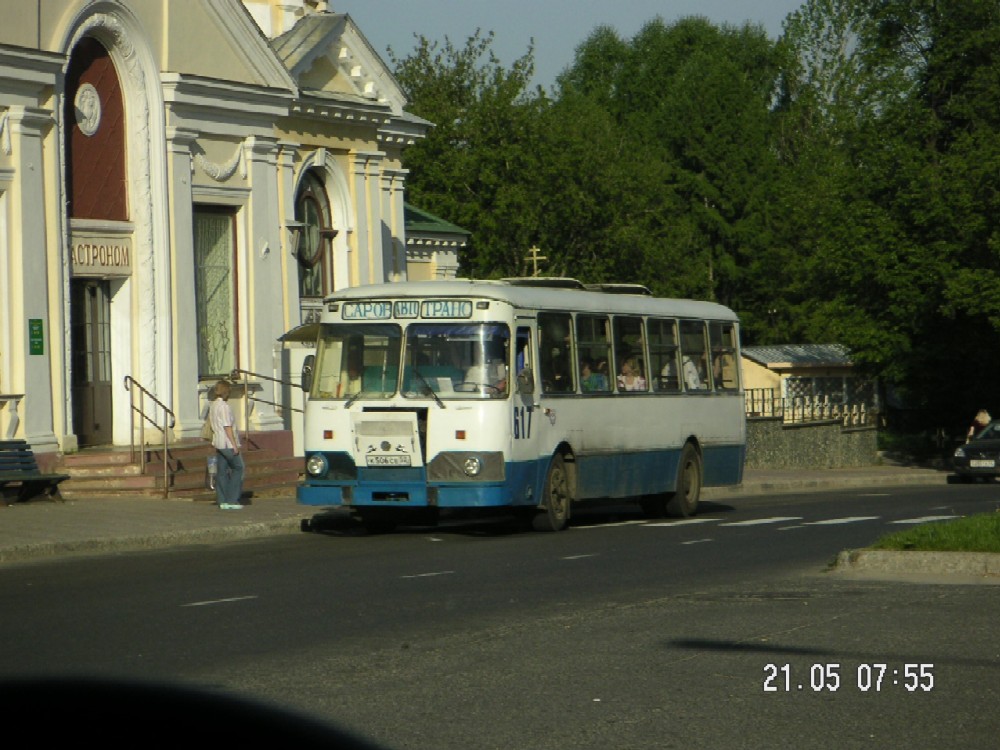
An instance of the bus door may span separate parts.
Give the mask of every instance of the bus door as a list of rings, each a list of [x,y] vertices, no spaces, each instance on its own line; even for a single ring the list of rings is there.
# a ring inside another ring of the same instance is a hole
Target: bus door
[[[537,493],[540,451],[538,434],[539,420],[544,418],[538,402],[539,395],[537,357],[535,346],[534,326],[521,323],[516,328],[514,352],[514,372],[516,376],[512,396],[513,410],[512,414],[511,457],[508,463],[509,474],[508,481],[512,491],[511,503],[517,505],[534,505],[538,503]]]

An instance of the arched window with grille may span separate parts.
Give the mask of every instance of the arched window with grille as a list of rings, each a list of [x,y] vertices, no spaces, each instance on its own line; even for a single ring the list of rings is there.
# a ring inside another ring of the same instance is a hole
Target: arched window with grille
[[[331,240],[338,233],[331,226],[331,213],[323,184],[313,171],[305,174],[298,192],[295,205],[295,217],[302,225],[296,256],[299,274],[299,294],[301,300],[320,300],[333,289],[333,275],[330,254]]]

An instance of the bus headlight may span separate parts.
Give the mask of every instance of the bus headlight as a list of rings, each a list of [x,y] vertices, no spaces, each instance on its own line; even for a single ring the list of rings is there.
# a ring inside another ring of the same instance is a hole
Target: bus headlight
[[[326,457],[321,453],[315,453],[308,458],[306,462],[306,470],[309,475],[315,477],[320,477],[325,475],[328,470],[328,463]]]
[[[442,451],[427,464],[427,479],[432,482],[502,482],[505,478],[505,465],[503,452],[477,451]]]
[[[479,475],[482,470],[482,461],[477,457],[470,457],[465,460],[463,467],[465,474],[470,477],[475,477]]]

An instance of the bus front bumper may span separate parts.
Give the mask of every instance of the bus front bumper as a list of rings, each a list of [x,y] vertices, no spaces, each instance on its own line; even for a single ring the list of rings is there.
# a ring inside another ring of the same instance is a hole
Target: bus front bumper
[[[433,485],[418,482],[408,483],[393,482],[383,484],[367,482],[361,487],[357,483],[339,482],[308,482],[297,487],[297,502],[303,505],[324,507],[405,509],[428,508],[479,508],[512,506],[511,493],[504,484],[474,484],[470,483]]]

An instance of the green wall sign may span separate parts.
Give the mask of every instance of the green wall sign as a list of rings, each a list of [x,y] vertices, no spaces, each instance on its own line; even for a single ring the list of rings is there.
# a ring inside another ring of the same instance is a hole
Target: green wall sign
[[[29,319],[29,355],[44,355],[44,328],[42,319]]]

